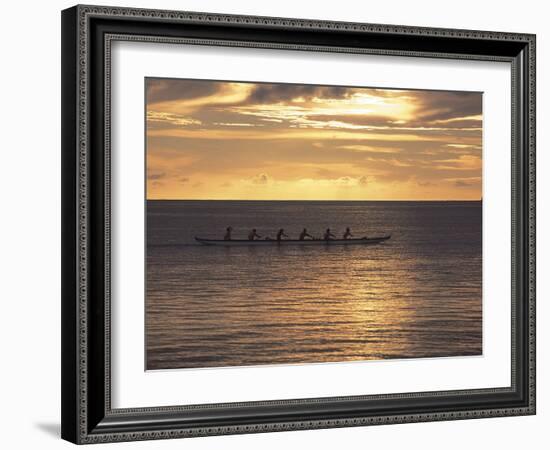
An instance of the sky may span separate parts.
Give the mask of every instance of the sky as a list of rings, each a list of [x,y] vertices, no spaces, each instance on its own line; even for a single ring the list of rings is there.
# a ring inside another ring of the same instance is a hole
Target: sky
[[[331,200],[479,200],[481,196],[482,152],[482,94],[477,92],[436,91],[266,83],[146,78],[146,129],[147,199]]]

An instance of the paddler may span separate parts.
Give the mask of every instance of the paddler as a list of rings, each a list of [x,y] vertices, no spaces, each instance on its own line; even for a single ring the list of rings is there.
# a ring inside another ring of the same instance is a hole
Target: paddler
[[[327,228],[324,235],[324,240],[328,241],[329,240],[332,238],[336,238],[336,236],[331,232],[330,228]]]
[[[284,232],[284,230],[282,227],[278,232],[276,237],[277,241],[281,241],[282,240],[282,236],[283,237],[289,238],[288,237]]]
[[[253,241],[256,238],[261,238],[261,236],[257,234],[257,230],[255,228],[251,230],[251,231],[248,235],[248,239],[249,241]]]
[[[299,240],[301,241],[305,240],[306,237],[309,237],[310,239],[314,239],[313,236],[312,236],[308,233],[306,228],[304,228],[300,234],[299,236]]]
[[[349,238],[354,236],[352,234],[349,227],[347,227],[344,234],[343,235],[343,239],[347,240]]]
[[[232,240],[231,234],[232,230],[232,227],[230,226],[226,228],[226,232],[224,236],[224,240],[227,241]]]

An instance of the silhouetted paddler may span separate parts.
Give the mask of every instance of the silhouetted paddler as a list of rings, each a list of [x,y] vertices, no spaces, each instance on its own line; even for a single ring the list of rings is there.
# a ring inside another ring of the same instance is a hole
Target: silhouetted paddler
[[[354,236],[352,234],[349,227],[347,227],[343,236],[343,239],[347,239]]]
[[[336,238],[336,237],[330,230],[330,228],[327,228],[324,235],[324,240],[330,240],[332,238]]]
[[[256,229],[253,229],[249,234],[247,239],[252,241],[256,238],[261,238],[261,236],[257,234],[257,233]]]
[[[312,239],[314,239],[313,236],[312,236],[308,233],[306,228],[304,228],[300,234],[299,236],[299,240],[305,240],[306,237],[308,237]]]
[[[226,232],[224,236],[224,240],[232,240],[231,234],[232,230],[232,227],[230,226],[226,228]]]
[[[284,233],[284,229],[282,228],[278,231],[277,236],[277,241],[281,241],[283,236],[288,238],[288,236]]]

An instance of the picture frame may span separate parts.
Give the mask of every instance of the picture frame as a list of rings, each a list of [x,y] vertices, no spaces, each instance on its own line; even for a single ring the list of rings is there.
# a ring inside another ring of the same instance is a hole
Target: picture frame
[[[509,416],[535,414],[535,36],[530,34],[461,30],[188,12],[77,5],[62,12],[62,421],[62,438],[77,444],[355,426]],[[183,42],[194,45],[362,54],[457,60],[501,61],[511,64],[511,129],[512,169],[511,173],[512,283],[511,363],[510,386],[486,388],[351,396],[335,395],[328,397],[242,402],[125,408],[112,408],[111,299],[111,205],[110,201],[111,163],[110,83],[111,45],[115,40],[175,44]]]

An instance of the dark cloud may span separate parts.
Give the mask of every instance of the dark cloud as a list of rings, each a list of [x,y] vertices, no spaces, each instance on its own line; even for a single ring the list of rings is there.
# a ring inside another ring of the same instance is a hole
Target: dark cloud
[[[456,180],[454,184],[457,187],[465,188],[466,187],[471,187],[472,185],[471,183],[461,180]]]
[[[285,84],[257,84],[246,101],[253,104],[278,103],[288,101],[299,98],[309,99],[314,98],[345,98],[349,95],[350,89],[345,87],[331,86],[301,85]]]
[[[351,88],[336,86],[300,85],[288,84],[276,84],[267,83],[263,84],[255,84],[251,94],[242,104],[260,104],[284,102],[299,98],[309,99],[314,98],[345,98],[353,92]],[[213,95],[221,90],[226,82],[219,82],[206,80],[169,79],[153,78],[146,79],[147,104],[151,104],[166,101],[185,100]]]
[[[430,91],[428,92],[418,92],[416,96],[420,104],[419,118],[422,122],[453,119],[483,114],[482,113],[482,94],[475,92]]]
[[[184,100],[208,96],[214,94],[222,88],[222,83],[218,83],[202,80],[170,79],[146,78],[146,100],[148,104],[151,104],[165,101]]]

